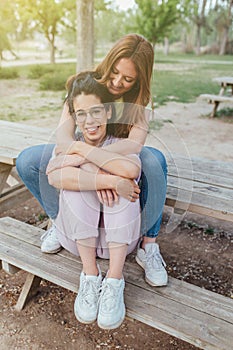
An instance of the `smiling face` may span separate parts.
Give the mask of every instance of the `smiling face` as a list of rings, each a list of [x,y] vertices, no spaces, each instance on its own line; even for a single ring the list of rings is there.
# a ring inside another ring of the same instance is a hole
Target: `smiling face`
[[[110,93],[114,95],[117,99],[123,95],[127,92],[132,89],[137,80],[138,75],[134,64],[131,59],[127,58],[123,58],[119,60],[118,60],[112,68],[112,70],[108,81],[107,82],[107,87]]]
[[[107,120],[111,118],[111,108],[108,112],[106,110],[101,102],[100,98],[95,95],[86,95],[83,93],[74,98],[73,103],[75,113],[76,117],[76,123],[83,134],[86,143],[94,146],[98,146],[104,139],[106,134]]]

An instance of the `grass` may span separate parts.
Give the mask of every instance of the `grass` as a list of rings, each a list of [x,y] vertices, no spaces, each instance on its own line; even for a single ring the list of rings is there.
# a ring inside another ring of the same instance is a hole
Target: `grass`
[[[163,63],[158,70],[154,69],[152,88],[152,94],[156,103],[160,105],[168,101],[172,100],[184,103],[194,102],[199,95],[205,93],[218,94],[220,87],[216,82],[213,82],[213,78],[220,76],[230,76],[232,75],[231,71],[233,67],[227,64],[216,65],[216,64],[211,65],[203,64],[194,65],[186,63],[180,67],[180,63],[173,64],[168,71],[166,63]]]
[[[7,95],[0,98],[1,107],[0,118],[10,120],[16,120],[18,121],[37,117],[44,118],[53,114],[55,115],[61,107],[62,101],[65,95],[65,83],[67,78],[71,75],[75,73],[75,63],[52,64],[22,66],[9,68],[1,68],[0,83],[3,87],[3,91],[7,90],[7,85],[11,91],[11,85],[14,84],[20,88],[16,96]],[[213,82],[213,78],[220,76],[232,76],[232,56],[197,56],[190,54],[172,54],[166,57],[161,53],[156,54],[155,70],[153,74],[152,91],[153,101],[158,105],[162,105],[169,101],[175,101],[185,103],[194,102],[199,95],[203,93],[218,93],[220,88],[216,82]],[[162,125],[151,125],[152,129],[160,128]],[[17,111],[12,107],[17,105]]]

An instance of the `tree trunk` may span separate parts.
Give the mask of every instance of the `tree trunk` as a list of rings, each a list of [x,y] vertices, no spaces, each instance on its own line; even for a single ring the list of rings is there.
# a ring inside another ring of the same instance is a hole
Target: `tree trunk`
[[[201,26],[199,25],[197,25],[197,40],[196,51],[196,55],[200,55],[201,49]]]
[[[229,2],[229,6],[227,16],[227,22],[224,27],[223,32],[222,38],[220,46],[219,55],[224,55],[226,52],[226,48],[228,40],[229,30],[231,26],[232,20],[232,12],[233,0],[232,0]]]
[[[50,62],[51,64],[55,64],[55,49],[54,40],[53,40],[49,42],[50,46]]]
[[[228,28],[224,28],[224,30],[221,38],[220,45],[219,55],[224,55],[226,53],[226,49],[228,38],[228,30],[229,30]]]
[[[168,56],[169,52],[169,40],[166,36],[164,39],[164,55],[167,56]]]
[[[77,58],[76,71],[79,72],[84,70],[93,69],[94,63],[94,4],[94,0],[76,0],[77,18]]]

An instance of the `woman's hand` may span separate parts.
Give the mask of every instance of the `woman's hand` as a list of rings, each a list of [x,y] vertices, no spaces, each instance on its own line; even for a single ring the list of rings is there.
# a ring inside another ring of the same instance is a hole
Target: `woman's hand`
[[[77,167],[85,163],[85,159],[77,155],[60,155],[50,160],[47,167],[46,172],[47,175],[51,172],[57,169],[62,168],[69,166]]]
[[[80,141],[72,141],[70,142],[60,143],[56,145],[55,150],[55,154],[58,155],[65,155],[78,154],[78,149],[80,145],[80,148],[82,144],[86,144],[84,142]]]
[[[97,193],[97,195],[99,199],[100,203],[104,204],[105,205],[111,207],[115,204],[117,204],[119,200],[119,197],[116,191],[114,190],[98,190]]]
[[[123,197],[132,202],[134,202],[139,198],[140,190],[140,189],[136,182],[133,180],[122,178],[120,178],[117,182],[116,187],[116,191],[118,195]]]

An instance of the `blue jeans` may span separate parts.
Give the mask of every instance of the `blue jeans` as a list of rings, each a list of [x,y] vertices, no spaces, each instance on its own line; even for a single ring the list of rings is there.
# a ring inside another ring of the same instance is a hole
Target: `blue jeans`
[[[140,201],[142,213],[142,227],[141,225],[142,234],[148,237],[156,237],[159,231],[162,219],[162,213],[166,195],[166,187],[167,167],[165,158],[159,150],[149,147],[143,147],[140,156],[142,164],[142,175],[140,181],[141,194],[140,195]],[[33,146],[22,151],[18,157],[16,163],[17,170],[20,177],[28,189],[39,202],[44,210],[51,219],[55,219],[58,213],[59,207],[59,191],[49,184],[46,172],[47,165],[52,155],[54,145],[49,144],[45,145]]]

